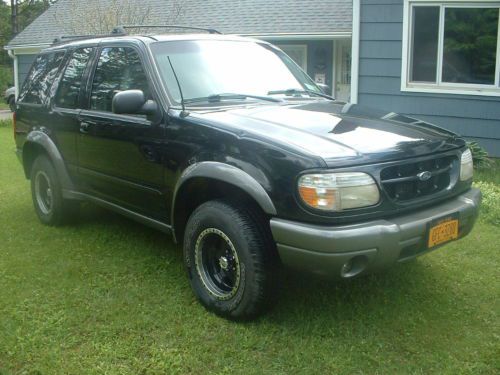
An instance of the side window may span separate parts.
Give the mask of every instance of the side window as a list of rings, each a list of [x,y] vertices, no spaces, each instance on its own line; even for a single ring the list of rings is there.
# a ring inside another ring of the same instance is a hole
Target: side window
[[[92,50],[91,48],[83,48],[75,50],[67,65],[63,76],[60,82],[55,102],[58,107],[74,109],[79,108],[79,99],[80,89],[82,85],[82,80],[84,72]]]
[[[150,92],[146,75],[143,68],[138,54],[133,48],[121,47],[110,47],[102,50],[94,76],[90,102],[90,109],[94,110],[112,112],[112,101],[115,94],[121,91],[135,89],[142,90],[145,94],[147,98],[150,98]]]
[[[64,52],[57,52],[48,54],[40,55],[37,57],[26,80],[19,97],[19,102],[34,104],[43,104],[46,102],[48,93],[51,86],[59,69],[59,67],[64,56]]]

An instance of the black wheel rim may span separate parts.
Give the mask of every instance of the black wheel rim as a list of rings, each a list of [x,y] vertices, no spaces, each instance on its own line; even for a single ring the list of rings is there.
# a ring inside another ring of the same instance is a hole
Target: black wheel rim
[[[210,294],[218,299],[225,300],[229,299],[235,295],[239,287],[241,274],[239,261],[237,252],[233,244],[226,234],[219,230],[214,228],[208,228],[201,232],[197,239],[195,247],[195,261],[198,274],[204,286]]]
[[[53,204],[53,194],[51,185],[50,180],[47,174],[43,171],[38,171],[35,177],[35,195],[37,204],[41,212],[46,215],[50,214]]]

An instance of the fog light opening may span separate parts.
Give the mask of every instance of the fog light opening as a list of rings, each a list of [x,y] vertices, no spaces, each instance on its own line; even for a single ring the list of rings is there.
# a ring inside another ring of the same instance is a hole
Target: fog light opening
[[[366,268],[368,263],[368,258],[363,255],[359,255],[361,256],[356,256],[348,260],[341,268],[341,277],[346,278],[351,278],[358,275],[363,272]]]

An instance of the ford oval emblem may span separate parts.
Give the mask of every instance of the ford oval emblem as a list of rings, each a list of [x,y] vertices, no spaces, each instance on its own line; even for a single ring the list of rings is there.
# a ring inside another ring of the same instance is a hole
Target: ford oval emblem
[[[429,180],[432,176],[432,173],[428,171],[425,171],[420,173],[416,176],[418,177],[420,181],[425,181]]]

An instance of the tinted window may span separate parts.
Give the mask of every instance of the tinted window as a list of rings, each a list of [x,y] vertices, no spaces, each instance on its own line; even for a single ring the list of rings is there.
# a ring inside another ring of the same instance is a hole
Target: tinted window
[[[26,80],[20,95],[19,100],[20,102],[36,104],[42,104],[46,103],[49,90],[55,78],[64,55],[64,52],[58,52],[49,54],[39,55],[36,59]]]
[[[439,20],[440,8],[436,6],[419,6],[414,8],[413,17],[413,44],[412,57],[411,76],[409,80],[419,82],[436,82],[438,48]]]
[[[79,107],[79,97],[83,74],[91,53],[92,48],[84,48],[75,50],[67,65],[66,69],[59,85],[56,101],[56,105],[60,107],[74,109]]]
[[[142,66],[138,53],[133,48],[120,47],[104,48],[101,53],[97,67],[94,76],[92,88],[90,108],[95,110],[112,112],[112,101],[115,94],[121,91],[135,89],[142,90],[148,99],[150,96],[150,91],[148,87],[147,78]]]

